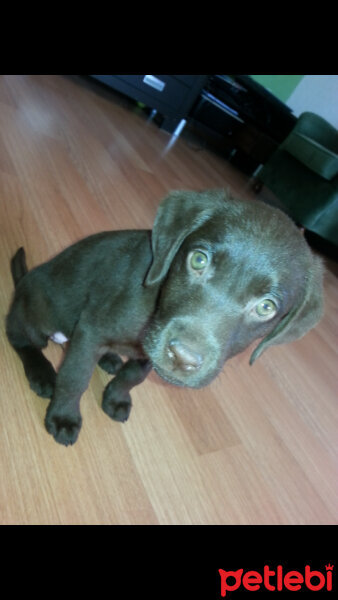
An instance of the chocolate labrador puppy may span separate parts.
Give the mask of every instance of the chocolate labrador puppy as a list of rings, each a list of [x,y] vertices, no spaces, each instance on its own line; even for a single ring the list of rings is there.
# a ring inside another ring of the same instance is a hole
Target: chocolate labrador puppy
[[[16,290],[6,324],[8,338],[21,359],[31,387],[39,396],[51,398],[45,421],[47,430],[62,445],[74,444],[81,428],[80,399],[87,387],[96,364],[115,376],[104,390],[102,408],[113,419],[123,421],[128,418],[131,406],[130,389],[143,381],[152,367],[165,380],[176,385],[197,388],[207,385],[219,373],[227,359],[242,351],[256,339],[261,340],[251,357],[250,364],[270,345],[293,341],[302,336],[317,323],[322,314],[322,265],[291,220],[279,210],[257,201],[245,201],[232,198],[225,191],[174,191],[160,203],[153,230],[114,231],[92,235],[66,249],[50,261],[28,272],[22,247],[12,259],[11,267]],[[57,374],[41,351],[50,340],[69,343],[64,360]],[[128,356],[124,363],[119,355]]]

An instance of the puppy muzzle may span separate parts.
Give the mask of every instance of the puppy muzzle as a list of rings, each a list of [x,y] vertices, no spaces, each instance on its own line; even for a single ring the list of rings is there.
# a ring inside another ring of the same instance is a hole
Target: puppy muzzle
[[[200,321],[196,322],[190,318],[188,324],[181,318],[175,320],[163,327],[158,323],[149,332],[144,343],[144,347],[153,365],[154,370],[164,379],[172,384],[197,388],[208,384],[218,373],[223,363],[217,349],[220,345],[210,332],[202,332],[200,325]]]

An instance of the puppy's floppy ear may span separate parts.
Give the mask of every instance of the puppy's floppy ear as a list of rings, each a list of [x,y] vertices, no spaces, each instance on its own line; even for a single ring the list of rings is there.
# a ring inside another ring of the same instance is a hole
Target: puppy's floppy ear
[[[308,274],[306,282],[301,298],[290,311],[260,343],[253,353],[250,360],[251,365],[269,346],[293,341],[301,337],[317,324],[323,314],[323,287],[322,283],[323,277],[323,268],[321,259],[313,254],[312,258],[313,262]]]
[[[152,234],[153,262],[148,272],[144,283],[146,287],[161,282],[167,273],[174,257],[186,237],[202,225],[215,214],[220,207],[224,208],[224,202],[227,196],[223,190],[217,190],[198,193],[193,191],[173,191],[161,202],[156,216]]]

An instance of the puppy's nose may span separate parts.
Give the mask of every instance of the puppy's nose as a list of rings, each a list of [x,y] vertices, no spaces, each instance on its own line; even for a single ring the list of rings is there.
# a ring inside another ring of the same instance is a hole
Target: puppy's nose
[[[187,371],[196,370],[200,368],[203,362],[203,358],[201,354],[198,353],[190,348],[185,344],[176,339],[174,339],[169,342],[168,349],[168,354],[171,359],[173,359],[177,367],[183,370]]]

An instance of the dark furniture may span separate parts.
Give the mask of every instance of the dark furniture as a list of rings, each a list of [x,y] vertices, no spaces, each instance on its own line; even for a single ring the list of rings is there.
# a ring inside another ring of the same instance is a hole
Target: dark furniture
[[[248,174],[254,173],[258,166],[264,163],[285,138],[294,126],[296,119],[290,108],[280,101],[264,87],[257,83],[249,75],[210,75],[205,85],[196,104],[191,113],[194,125],[210,136],[214,136],[215,142],[233,164]]]
[[[90,75],[94,78],[120,92],[125,94],[139,102],[141,102],[162,114],[164,118],[161,127],[167,131],[179,134],[185,123],[181,121],[185,120],[191,108],[207,80],[207,75]]]
[[[266,161],[290,132],[296,121],[292,111],[267,90],[247,75],[90,75],[95,79],[153,109],[163,116],[161,127],[171,133],[178,135],[187,121],[192,129],[214,148],[220,150],[224,156],[236,166],[248,174],[253,174],[258,167]]]

